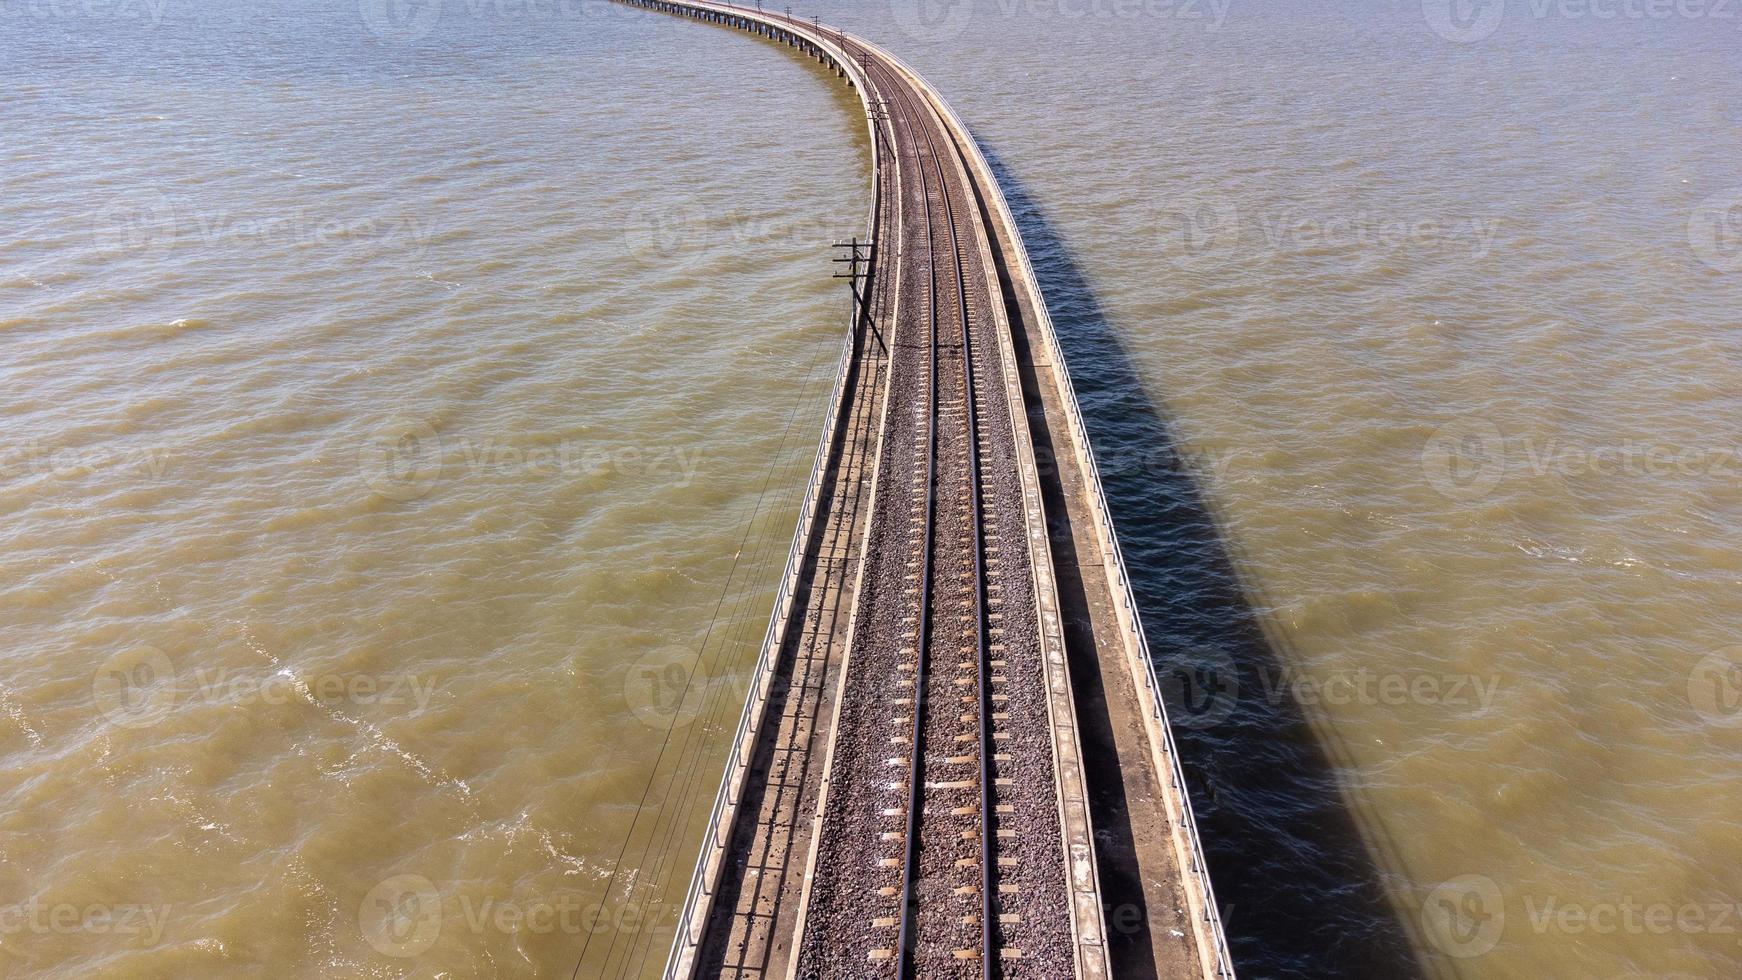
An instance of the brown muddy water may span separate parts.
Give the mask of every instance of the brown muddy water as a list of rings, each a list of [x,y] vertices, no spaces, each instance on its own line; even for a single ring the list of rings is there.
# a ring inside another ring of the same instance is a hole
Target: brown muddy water
[[[827,395],[845,307],[826,244],[861,231],[869,176],[855,101],[814,67],[740,34],[589,2],[59,3],[0,1],[0,626],[0,961],[7,976],[655,976],[786,550]],[[1174,708],[1233,946],[1245,976],[1726,977],[1742,974],[1742,636],[1742,441],[1742,14],[1721,4],[981,0],[957,5],[827,2],[806,8],[901,52],[946,92],[1003,168],[1082,389]]]

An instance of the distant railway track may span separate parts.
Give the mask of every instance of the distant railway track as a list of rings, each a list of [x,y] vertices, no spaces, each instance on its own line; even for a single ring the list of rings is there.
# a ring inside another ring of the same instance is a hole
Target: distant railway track
[[[957,916],[961,924],[977,928],[977,945],[950,944],[949,954],[959,959],[978,958],[982,977],[993,978],[1000,948],[994,944],[994,859],[991,667],[986,639],[987,596],[970,319],[954,206],[929,126],[920,128],[936,182],[926,180],[926,265],[929,274],[928,316],[930,328],[927,375],[929,380],[925,530],[918,560],[923,570],[916,600],[920,618],[914,662],[901,664],[915,672],[901,883],[897,897],[898,939],[892,949],[874,949],[869,956],[895,959],[896,975],[908,978],[925,951],[914,948],[915,921],[920,912],[920,835],[927,786],[972,792],[977,801],[969,807],[943,793],[932,818],[959,839],[975,841],[978,857],[957,859],[951,870],[970,869],[971,884],[957,886],[953,893],[975,899],[978,921],[973,916]],[[968,568],[957,577],[972,582],[971,599],[964,588],[939,596],[933,574],[938,482],[938,426],[944,414],[938,374],[943,265],[961,338],[955,361],[961,368],[960,419],[965,423],[951,443],[966,450],[950,469],[966,477],[948,519],[964,525]],[[933,683],[933,621],[938,614],[967,606],[961,617],[972,619],[972,657],[957,662],[972,675],[973,694],[959,699],[973,709],[961,712],[955,725],[948,724],[948,697],[935,713],[927,694]],[[927,780],[928,727],[937,727],[938,746],[973,742],[973,754],[947,758],[944,768],[972,766],[969,780]],[[903,127],[914,130],[914,110],[910,96],[898,86],[882,87],[889,80],[885,71],[879,90],[897,92]],[[948,258],[941,264],[933,195],[934,188],[948,229]]]
[[[667,967],[668,978],[1104,978],[1113,970],[1079,723],[1067,655],[1084,658],[1108,685],[1101,774],[1145,823],[1125,853],[1125,899],[1146,910],[1144,925],[1119,953],[1140,972],[1169,977],[1231,977],[1188,805],[1081,421],[1013,221],[978,149],[947,105],[912,71],[884,50],[812,21],[704,0],[627,0],[623,2],[754,32],[816,58],[860,90],[873,148],[872,239],[836,399],[786,577]],[[1033,425],[1044,423],[1053,472],[1041,471]],[[1061,599],[1066,574],[1077,593]]]
[[[924,427],[907,433],[897,418],[884,432],[898,459],[912,459],[908,493],[882,493],[874,511],[872,574],[900,569],[898,600],[890,602],[890,576],[862,598],[860,628],[851,651],[843,706],[887,705],[888,711],[845,711],[835,727],[835,763],[822,824],[798,975],[981,976],[1059,976],[1072,971],[1069,920],[1054,911],[1066,904],[1056,796],[1016,791],[1012,754],[997,751],[999,742],[1018,742],[1034,749],[1030,763],[1051,762],[1026,548],[1007,562],[1000,527],[1021,519],[1020,486],[1013,480],[984,482],[982,469],[1016,472],[1005,389],[980,384],[978,378],[999,375],[988,277],[970,275],[964,242],[971,241],[964,172],[934,112],[895,72],[872,60],[865,75],[881,105],[912,200],[904,201],[914,219],[898,244],[914,300],[895,337],[891,403],[924,406]],[[1002,596],[1015,592],[1030,603],[1011,617]],[[876,757],[868,746],[906,747],[903,756]],[[1005,437],[983,421],[1003,420]],[[876,871],[859,876],[870,856]]]

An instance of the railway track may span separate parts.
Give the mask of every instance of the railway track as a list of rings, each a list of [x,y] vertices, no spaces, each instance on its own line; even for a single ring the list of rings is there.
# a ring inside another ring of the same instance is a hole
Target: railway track
[[[799,964],[798,976],[1061,976],[1073,973],[1064,876],[1027,551],[1018,533],[1014,550],[999,532],[1022,522],[1019,485],[987,475],[1016,471],[1006,391],[984,380],[1000,377],[991,292],[978,255],[964,172],[930,105],[890,68],[870,59],[864,65],[903,170],[905,232],[899,244],[908,288],[895,346],[892,403],[923,407],[923,426],[897,415],[885,425],[884,442],[910,463],[906,484],[880,493],[873,519],[873,552],[842,703]],[[1022,744],[1028,770],[1044,777],[1021,788],[1008,745]],[[875,756],[873,746],[886,746],[900,754]]]
[[[622,0],[627,3],[749,31],[815,59],[860,90],[873,140],[872,255],[830,427],[781,602],[777,606],[666,969],[667,978],[1105,978],[1117,963],[1140,976],[1232,976],[1166,723],[1081,419],[1018,231],[984,155],[942,97],[888,51],[811,20],[707,0]],[[1097,759],[1110,836],[1097,839],[1072,670],[1091,670]],[[1141,911],[1140,927],[1111,936],[1102,917],[1103,899]],[[1098,862],[1104,845],[1117,865],[1117,894],[1106,894]]]
[[[978,447],[968,304],[952,201],[931,132],[922,125],[921,132],[937,183],[928,183],[926,197],[929,339],[929,399],[924,532],[918,559],[923,570],[915,599],[920,614],[913,659],[899,665],[914,672],[912,714],[901,880],[897,898],[898,931],[894,947],[872,949],[869,959],[894,959],[897,977],[911,976],[924,951],[915,949],[920,895],[917,884],[921,874],[942,868],[921,868],[921,821],[929,789],[940,788],[932,819],[948,813],[951,819],[940,821],[960,840],[977,844],[977,857],[956,858],[950,869],[967,870],[970,883],[956,886],[954,894],[976,898],[979,914],[958,917],[963,926],[977,926],[977,944],[970,946],[957,937],[950,944],[955,959],[979,959],[983,977],[994,976],[993,859],[990,680],[985,628],[987,613]],[[975,693],[959,697],[964,707],[953,723],[947,687],[934,711],[930,690],[940,678],[934,672],[934,622],[953,613],[971,623],[972,645],[960,644],[959,671],[973,676],[955,678],[959,687],[971,682]],[[953,361],[959,368],[961,387],[950,392],[947,420],[942,379],[938,375],[940,346],[948,339],[941,325],[944,292],[953,294],[959,341]],[[945,469],[958,480],[950,514],[942,518],[937,509],[939,424],[962,422],[949,441],[954,452]],[[956,588],[940,591],[934,577],[934,558],[954,559]],[[955,555],[939,555],[936,533],[941,518],[954,522]],[[927,779],[933,766],[924,751],[935,736],[938,750],[958,753],[945,757],[943,779]],[[940,251],[932,189],[937,189],[949,245],[947,257]],[[902,107],[902,124],[911,131],[916,117],[909,94],[892,86]],[[968,768],[967,779],[949,779],[955,767]],[[976,801],[960,806],[959,796],[972,793]],[[973,753],[962,754],[963,742],[972,742]]]

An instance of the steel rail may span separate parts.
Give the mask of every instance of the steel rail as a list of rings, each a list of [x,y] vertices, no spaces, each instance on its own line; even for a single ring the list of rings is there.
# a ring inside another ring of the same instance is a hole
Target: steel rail
[[[992,980],[996,958],[993,935],[993,814],[990,734],[991,730],[988,651],[986,629],[987,620],[986,579],[983,556],[984,539],[978,444],[979,439],[971,348],[970,326],[965,277],[953,202],[931,126],[923,127],[950,226],[951,251],[955,267],[961,327],[961,350],[969,459],[971,538],[975,577],[975,608],[978,751],[980,794],[980,834],[982,978]],[[912,106],[911,94],[904,92],[903,97]]]
[[[934,134],[924,108],[917,108],[912,94],[894,73],[880,65],[879,70],[894,83],[891,87],[904,106],[908,128],[912,130],[916,112],[932,163],[948,229],[961,331],[961,356],[968,456],[970,541],[974,567],[975,601],[977,767],[979,776],[981,948],[981,977],[990,980],[995,974],[996,952],[993,935],[993,855],[990,691],[988,684],[990,669],[986,629],[988,606],[983,550],[984,544],[977,419],[969,309],[955,205]],[[937,331],[936,301],[938,256],[931,230],[930,193],[926,195],[928,223],[928,253],[931,259],[933,348],[931,353],[933,413],[932,424],[936,425],[936,357]],[[910,977],[905,937],[898,942],[898,977]],[[909,847],[914,846],[917,836],[910,830]],[[903,928],[909,906],[904,904]],[[935,458],[935,434],[932,443]]]
[[[938,278],[931,197],[928,189],[924,196],[926,220],[926,249],[930,284],[928,302],[929,338],[926,520],[923,533],[919,636],[917,641],[909,772],[909,785],[898,934],[896,946],[897,976],[904,979],[908,976],[910,932],[917,909],[915,890],[917,876],[919,819],[924,779],[923,737],[929,675],[934,534],[936,518],[938,385],[937,366],[938,316]],[[912,120],[910,116],[903,120],[911,132]]]
[[[1115,613],[1134,656],[1130,657],[1149,719],[1156,724],[1159,737],[1160,768],[1168,772],[1175,797],[1171,814],[1184,835],[1183,865],[1199,887],[1199,917],[1209,936],[1209,964],[1218,978],[1237,976],[1204,851],[1201,836],[1148,635],[1143,627],[1135,587],[1118,536],[1099,463],[1091,443],[1085,415],[1068,370],[1060,370],[1056,377],[1069,431],[1076,446],[1096,520],[1092,529],[1101,547],[1114,598]],[[946,98],[934,90],[927,97],[961,137],[968,168],[985,176],[982,185],[993,212],[1011,229],[1021,228],[991,167],[960,116]],[[1037,325],[1049,357],[1055,366],[1069,363],[1039,286],[1034,264],[1020,233],[1010,240],[1020,285],[1031,293]],[[878,47],[879,58],[906,77],[917,80],[922,76],[900,57]]]

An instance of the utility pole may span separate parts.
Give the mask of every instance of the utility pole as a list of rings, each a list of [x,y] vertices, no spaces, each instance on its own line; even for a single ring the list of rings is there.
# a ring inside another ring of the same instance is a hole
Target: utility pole
[[[894,153],[894,148],[891,141],[885,135],[884,128],[886,124],[892,127],[888,100],[880,98],[870,102],[871,114],[874,124],[874,130],[880,142],[888,145],[888,152]]]
[[[886,350],[883,339],[868,315],[868,297],[861,292],[859,283],[870,278],[872,261],[875,255],[876,245],[874,241],[862,242],[855,236],[850,242],[833,244],[836,249],[851,249],[848,257],[837,257],[833,261],[837,263],[849,263],[849,270],[847,274],[836,273],[832,278],[848,278],[852,297],[852,322],[856,332],[863,321],[868,324],[877,338],[880,350]]]

